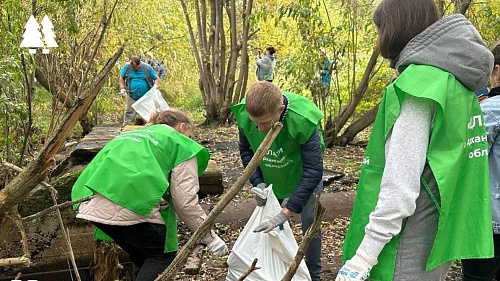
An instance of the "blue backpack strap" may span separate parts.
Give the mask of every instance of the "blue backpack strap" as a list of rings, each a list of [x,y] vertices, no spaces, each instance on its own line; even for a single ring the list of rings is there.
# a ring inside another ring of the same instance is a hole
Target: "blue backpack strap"
[[[154,86],[154,82],[151,76],[150,70],[151,66],[149,64],[142,62],[141,61],[141,65],[142,65],[146,80],[150,88],[152,88]]]
[[[127,66],[124,79],[125,81],[125,87],[128,93],[129,92],[130,94],[130,74],[131,68],[132,68],[130,63],[127,63],[126,68]]]
[[[149,64],[148,64],[141,62],[142,67],[144,72],[146,81],[147,81],[149,86],[152,88],[154,84],[154,81],[151,76],[150,72],[150,68]],[[130,91],[130,72],[132,68],[130,63],[128,63],[127,66],[124,79],[125,81],[125,86],[127,91]]]

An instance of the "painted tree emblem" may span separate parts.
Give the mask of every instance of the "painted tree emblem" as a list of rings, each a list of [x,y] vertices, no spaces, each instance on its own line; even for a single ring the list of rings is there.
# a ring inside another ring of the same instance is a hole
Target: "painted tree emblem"
[[[29,19],[25,25],[25,31],[23,35],[22,34],[23,40],[21,43],[20,47],[24,47],[29,48],[29,53],[31,54],[35,54],[36,52],[36,48],[42,47],[43,49],[44,45],[44,44],[42,40],[42,35],[39,31],[40,26],[36,20],[32,14]]]
[[[42,26],[42,32],[44,36],[44,38],[45,44],[47,48],[42,50],[43,54],[49,53],[49,49],[48,48],[58,47],[58,45],[56,41],[55,40],[55,35],[53,31],[54,26],[52,24],[49,18],[45,15],[41,22]]]
[[[22,34],[23,40],[21,43],[20,47],[25,47],[29,48],[29,54],[36,54],[36,48],[43,48],[42,51],[43,54],[48,54],[49,52],[48,48],[59,47],[55,39],[55,35],[53,31],[54,26],[52,24],[49,18],[45,15],[42,21],[42,31],[40,34],[40,26],[33,15],[31,15],[25,26],[25,31],[23,35]],[[42,41],[42,32],[44,36]]]

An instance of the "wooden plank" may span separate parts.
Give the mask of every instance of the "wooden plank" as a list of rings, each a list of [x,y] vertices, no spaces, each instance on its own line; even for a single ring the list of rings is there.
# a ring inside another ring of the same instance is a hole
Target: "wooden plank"
[[[72,165],[84,164],[89,163],[98,152],[112,139],[120,133],[121,129],[120,125],[100,125],[94,127],[91,132],[79,141],[75,148],[70,155],[70,161]]]
[[[199,273],[201,265],[202,259],[202,255],[204,247],[203,245],[198,245],[189,256],[187,260],[183,271],[187,274],[192,275],[196,275]]]

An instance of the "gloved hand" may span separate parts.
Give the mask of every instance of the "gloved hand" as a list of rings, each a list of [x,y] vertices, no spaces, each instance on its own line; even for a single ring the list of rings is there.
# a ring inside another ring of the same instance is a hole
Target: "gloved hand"
[[[261,207],[265,205],[267,201],[267,197],[263,192],[263,191],[267,186],[267,184],[263,183],[261,183],[251,189],[251,193],[252,192],[256,195],[254,195],[257,206]]]
[[[126,96],[127,94],[126,95],[126,91],[123,87],[120,91],[120,93],[122,96]]]
[[[207,244],[207,248],[211,255],[216,258],[221,257],[227,254],[228,250],[228,248],[226,244],[219,236],[215,235],[215,238]]]
[[[160,198],[159,203],[159,210],[162,211],[168,208],[169,207],[169,203],[163,198]]]
[[[289,219],[289,215],[288,215],[282,211],[280,211],[280,213],[272,218],[265,221],[256,227],[253,232],[262,232],[267,233],[269,232],[278,226],[282,225]]]
[[[367,257],[366,253],[358,250],[353,258],[349,260],[343,265],[338,274],[335,281],[363,281],[368,279],[370,274],[372,267],[377,264],[377,260]]]

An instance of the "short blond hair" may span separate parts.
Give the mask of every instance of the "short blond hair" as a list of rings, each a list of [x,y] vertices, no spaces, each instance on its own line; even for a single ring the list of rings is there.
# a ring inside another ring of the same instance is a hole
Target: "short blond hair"
[[[279,87],[274,84],[270,82],[264,81],[260,81],[251,86],[249,90],[246,97],[246,109],[249,115],[257,117],[263,116],[267,114],[272,114],[278,111],[283,102],[282,93]]]
[[[163,124],[170,125],[168,126],[174,127],[181,123],[185,124],[191,129],[195,126],[186,113],[176,109],[169,108],[165,110],[156,111],[151,114],[150,119],[148,125]]]

